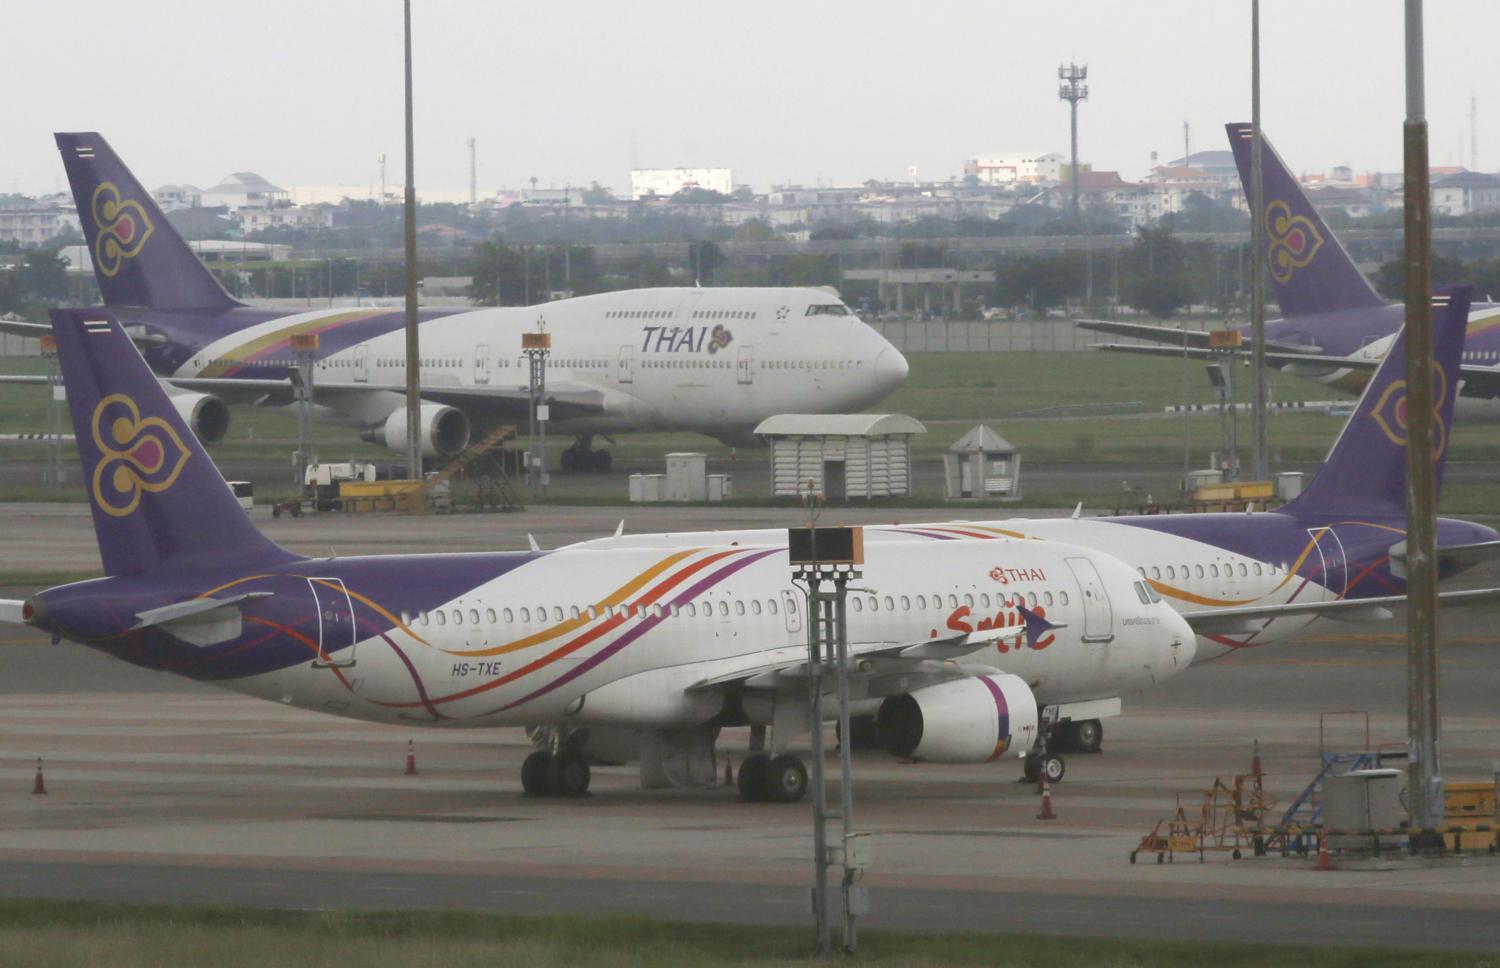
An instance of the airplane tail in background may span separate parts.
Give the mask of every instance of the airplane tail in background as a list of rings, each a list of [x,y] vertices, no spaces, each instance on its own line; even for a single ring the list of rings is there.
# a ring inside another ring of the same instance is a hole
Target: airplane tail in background
[[[1262,133],[1262,155],[1263,221],[1267,266],[1282,313],[1288,317],[1383,306],[1386,302],[1377,294],[1315,209],[1291,172]],[[1251,166],[1252,126],[1244,123],[1229,123],[1226,129],[1247,200],[1251,195]]]
[[[1291,513],[1336,516],[1361,511],[1405,513],[1407,454],[1406,333],[1403,329],[1371,379],[1355,409],[1308,488],[1281,510]],[[1468,286],[1441,290],[1433,296],[1432,309],[1434,395],[1438,404],[1434,432],[1437,490],[1440,494],[1450,436],[1472,289]]]
[[[105,305],[170,309],[223,309],[238,306],[183,240],[152,198],[98,133],[55,133]]]
[[[200,558],[222,564],[227,556],[250,564],[289,561],[295,557],[270,541],[257,530],[118,322],[103,310],[53,310],[51,320],[100,551],[106,573],[112,576],[138,573],[167,563],[191,569]]]

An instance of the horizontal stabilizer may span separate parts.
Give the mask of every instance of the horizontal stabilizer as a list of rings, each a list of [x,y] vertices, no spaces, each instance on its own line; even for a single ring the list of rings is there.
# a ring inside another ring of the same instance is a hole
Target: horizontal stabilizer
[[[242,618],[241,607],[247,602],[269,597],[271,592],[253,592],[224,598],[198,598],[137,613],[139,621],[133,629],[157,628],[193,645],[206,646],[237,638],[242,632]]]

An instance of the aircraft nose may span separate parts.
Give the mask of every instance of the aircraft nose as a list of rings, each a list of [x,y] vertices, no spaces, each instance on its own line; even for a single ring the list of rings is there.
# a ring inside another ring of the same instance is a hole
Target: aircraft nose
[[[1168,646],[1173,655],[1176,669],[1180,671],[1192,665],[1196,657],[1197,638],[1188,622],[1170,606],[1166,606],[1166,610],[1169,615],[1164,624],[1170,635]]]
[[[884,394],[893,392],[903,386],[908,376],[909,366],[903,355],[894,346],[888,346],[877,355],[875,363],[875,379]]]

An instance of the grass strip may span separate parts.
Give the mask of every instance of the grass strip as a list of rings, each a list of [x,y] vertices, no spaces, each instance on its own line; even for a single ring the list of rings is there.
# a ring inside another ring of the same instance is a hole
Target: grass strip
[[[522,917],[462,911],[402,912],[291,912],[220,907],[148,906],[14,900],[0,902],[0,948],[18,963],[39,966],[217,966],[227,968],[275,965],[366,968],[372,964],[477,968],[565,965],[569,968],[619,968],[719,964],[750,966],[820,964],[809,956],[811,928],[683,924],[637,917]],[[1300,968],[1474,965],[1474,955],[1404,950],[1174,941],[1129,941],[986,934],[904,934],[863,932],[858,963],[897,966],[987,965],[1103,968],[1296,965]]]

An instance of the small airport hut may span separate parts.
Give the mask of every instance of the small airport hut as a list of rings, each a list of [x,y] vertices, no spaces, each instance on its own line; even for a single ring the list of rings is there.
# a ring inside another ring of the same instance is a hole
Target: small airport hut
[[[1022,496],[1020,473],[1022,456],[1010,443],[987,425],[977,425],[950,446],[944,456],[946,498],[950,500],[974,500],[997,497],[1008,500],[1019,500]]]
[[[912,495],[911,437],[927,432],[924,426],[912,417],[898,414],[783,414],[766,418],[754,430],[770,444],[772,496],[802,496],[809,485],[830,500]]]

